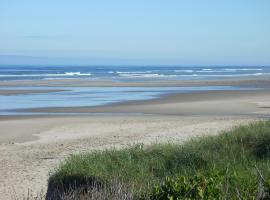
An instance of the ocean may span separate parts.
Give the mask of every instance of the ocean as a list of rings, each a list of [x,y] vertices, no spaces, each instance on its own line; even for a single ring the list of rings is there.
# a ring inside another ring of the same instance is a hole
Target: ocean
[[[85,78],[83,79],[102,80],[107,79],[117,81],[138,81],[158,79],[188,80],[195,80],[216,79],[234,77],[256,76],[269,75],[270,73],[270,67],[258,66],[231,66],[215,67],[197,66],[193,67],[177,66],[127,66],[0,66],[0,80],[25,80],[56,79]]]
[[[27,80],[46,80],[69,79],[102,80],[107,80],[128,82],[137,81],[160,80],[202,80],[226,78],[232,77],[261,76],[270,74],[270,68],[260,66],[254,67],[183,67],[172,66],[164,67],[143,67],[105,66],[103,67],[85,66],[0,66],[0,81]],[[70,87],[63,85],[59,86],[45,86],[33,85],[32,87],[19,85],[7,87],[5,86],[0,86],[0,90],[49,90],[53,89],[62,91],[20,94],[0,95],[0,115],[35,114],[27,112],[17,112],[18,110],[36,108],[40,108],[94,106],[98,106],[122,102],[144,100],[155,99],[161,96],[176,93],[188,93],[196,91],[231,90],[243,90],[248,88],[233,87],[231,86],[215,86],[193,87]]]

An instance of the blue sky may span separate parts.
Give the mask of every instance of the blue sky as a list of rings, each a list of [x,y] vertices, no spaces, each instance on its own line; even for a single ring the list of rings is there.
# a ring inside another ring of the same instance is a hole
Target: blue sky
[[[264,0],[151,0],[48,0],[44,1],[30,0],[1,0],[0,5],[0,64],[39,64],[126,64],[145,64],[214,65],[270,65],[270,0]]]

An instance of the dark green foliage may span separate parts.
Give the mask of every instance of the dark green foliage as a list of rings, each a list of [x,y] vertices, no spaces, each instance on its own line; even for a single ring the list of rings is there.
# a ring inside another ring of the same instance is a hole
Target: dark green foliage
[[[145,197],[142,197],[141,200],[162,200],[185,199],[219,199],[221,195],[221,191],[219,187],[219,183],[218,179],[214,178],[212,178],[206,179],[205,177],[201,176],[195,176],[191,178],[181,177],[180,177],[176,179],[172,179],[168,177],[167,176],[164,182],[164,183],[160,185],[155,187],[149,195]]]
[[[270,188],[269,181],[259,180],[259,184],[254,182],[254,187],[249,191],[244,191],[240,192],[237,187],[233,188],[236,190],[232,193],[229,193],[229,190],[224,191],[224,185],[228,184],[234,184],[230,180],[229,182],[228,177],[221,176],[223,175],[212,174],[209,178],[201,175],[197,175],[188,177],[180,177],[173,179],[166,177],[164,182],[154,187],[151,192],[143,195],[139,200],[169,200],[192,199],[196,200],[198,199],[202,200],[223,199],[239,199],[246,200],[250,199],[265,200],[270,200],[270,194],[269,192]]]

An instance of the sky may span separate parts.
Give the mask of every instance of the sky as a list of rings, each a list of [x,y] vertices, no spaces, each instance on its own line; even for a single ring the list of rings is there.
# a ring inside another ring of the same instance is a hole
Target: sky
[[[149,64],[164,65],[270,65],[270,0],[157,0],[51,0],[0,0],[0,64],[106,64],[132,64],[145,65]]]

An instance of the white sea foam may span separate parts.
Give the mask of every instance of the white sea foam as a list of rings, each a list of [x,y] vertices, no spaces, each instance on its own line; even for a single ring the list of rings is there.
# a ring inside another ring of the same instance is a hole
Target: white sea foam
[[[216,75],[212,74],[202,75],[199,76],[208,77],[238,77],[253,76],[257,76],[266,75],[270,75],[270,73],[247,73],[245,74],[220,74]]]
[[[67,72],[63,75],[66,76],[90,76],[91,74],[92,73],[88,73],[74,72]]]
[[[122,73],[124,74],[119,74],[119,76],[126,78],[160,78],[164,77],[162,78],[166,77],[164,78],[169,77],[177,77],[177,75],[173,75],[157,74],[158,73],[153,74],[149,74],[135,73],[137,74],[133,73],[126,74]]]
[[[170,75],[164,74],[119,74],[120,77],[127,78],[162,78],[179,77],[232,77],[249,76],[257,76],[266,75],[270,75],[270,73],[255,73],[237,74],[199,74],[196,73],[192,74],[168,74]]]
[[[152,73],[152,71],[118,71],[115,73],[120,74],[143,74]]]
[[[268,73],[256,73],[252,75],[258,76],[262,75],[266,75]]]
[[[176,75],[179,77],[196,77],[201,75],[195,74],[191,74],[189,75]]]
[[[204,69],[196,71],[196,72],[203,73],[227,73],[241,71],[262,71],[263,69],[247,68],[224,68],[226,69],[221,69],[215,70],[217,69],[213,70],[215,69]]]
[[[191,73],[195,71],[193,70],[174,70],[174,72],[178,72]]]
[[[87,73],[73,72],[66,72],[61,74],[59,73],[60,74],[55,73],[57,74],[11,74],[3,75],[5,74],[0,74],[0,77],[52,77],[69,76],[91,76],[91,73]]]
[[[264,69],[258,68],[226,68],[223,70],[228,71],[261,71]]]
[[[208,70],[210,71],[203,70],[199,70],[195,72],[202,73],[223,73],[227,71],[219,70]]]

